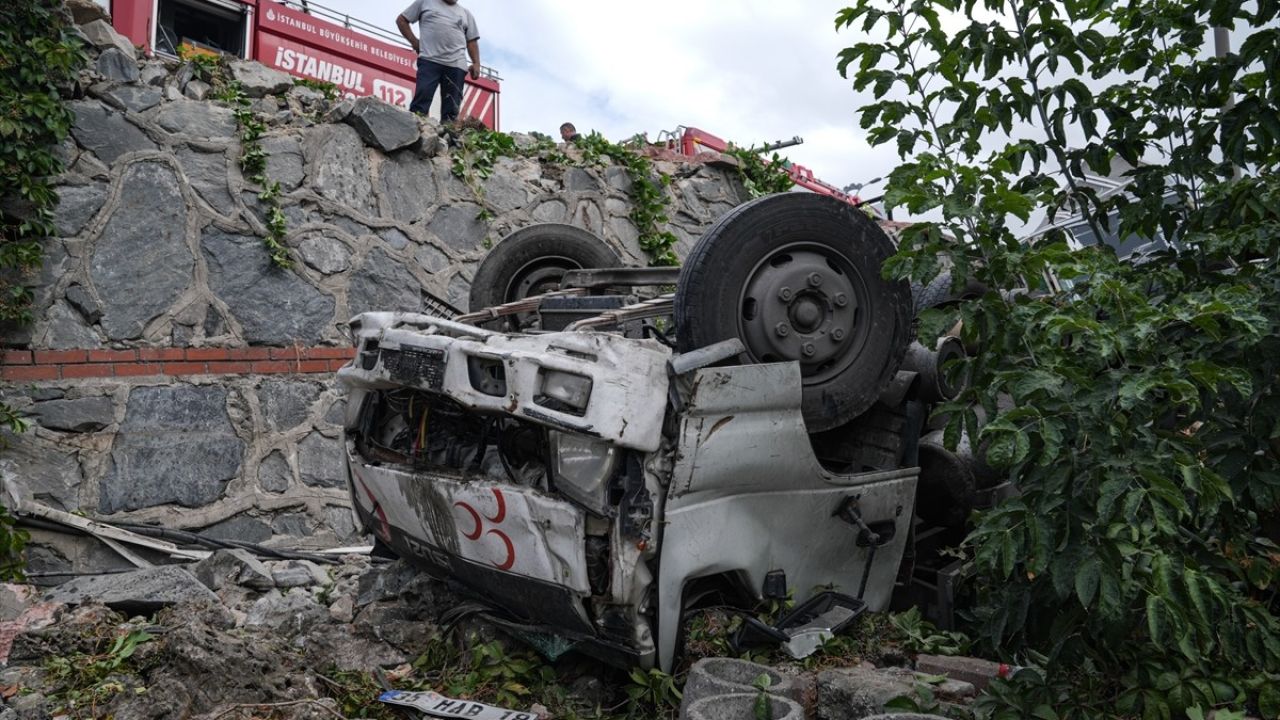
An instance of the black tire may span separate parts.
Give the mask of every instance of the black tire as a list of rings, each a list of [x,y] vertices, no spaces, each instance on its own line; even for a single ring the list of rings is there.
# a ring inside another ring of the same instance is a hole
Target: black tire
[[[916,515],[930,524],[957,530],[964,528],[969,515],[975,507],[977,494],[977,473],[979,466],[969,445],[967,436],[963,436],[959,447],[954,451],[946,449],[942,441],[942,432],[935,432],[921,439],[919,465],[920,469],[916,498]]]
[[[922,286],[915,282],[911,284],[915,314],[919,315],[924,310],[937,307],[943,307],[979,297],[986,292],[986,287],[975,281],[970,281],[958,291],[952,289],[952,274],[944,271],[927,285]]]
[[[556,289],[565,272],[573,269],[618,267],[622,264],[620,258],[603,240],[581,228],[560,224],[538,224],[518,230],[498,242],[488,253],[477,270],[471,289],[469,311],[476,311]]]
[[[739,360],[746,363],[800,361],[803,384],[802,413],[810,433],[841,426],[870,408],[899,367],[912,334],[912,302],[908,283],[882,279],[881,266],[895,249],[883,231],[866,214],[834,198],[808,193],[786,193],[755,199],[724,216],[700,239],[686,260],[677,287],[674,312],[679,350],[688,351],[736,336],[748,349]]]

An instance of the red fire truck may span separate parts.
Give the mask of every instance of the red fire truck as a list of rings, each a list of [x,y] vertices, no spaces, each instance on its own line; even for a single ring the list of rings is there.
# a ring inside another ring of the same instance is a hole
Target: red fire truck
[[[665,141],[670,148],[684,155],[693,156],[705,150],[723,152],[732,146],[730,142],[699,128],[682,126],[673,132],[664,132],[660,138],[660,142]],[[816,177],[813,171],[805,166],[788,163],[784,168],[796,185],[815,193],[830,196],[858,207],[864,203],[862,199]],[[778,144],[784,146],[803,142],[797,138],[792,141]]]
[[[414,53],[399,36],[308,0],[96,0],[111,13],[115,29],[135,43],[160,56],[175,56],[181,44],[254,60],[298,77],[334,83],[346,97],[374,96],[407,109],[413,94],[416,65]],[[487,67],[478,79],[469,77],[460,116],[478,118],[491,129],[499,129],[500,77]]]

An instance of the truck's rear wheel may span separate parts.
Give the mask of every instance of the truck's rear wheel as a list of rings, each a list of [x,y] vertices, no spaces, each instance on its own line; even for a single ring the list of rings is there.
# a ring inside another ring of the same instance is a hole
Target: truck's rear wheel
[[[725,215],[701,238],[685,262],[677,289],[674,311],[679,349],[685,352],[735,336],[748,348],[740,360],[753,363],[799,361],[803,380],[803,415],[810,433],[839,426],[870,408],[900,365],[911,337],[912,298],[908,283],[882,279],[881,264],[895,251],[890,241],[868,216],[843,202],[817,194],[787,193],[756,199]]]
[[[581,228],[560,224],[540,224],[524,228],[509,235],[497,243],[486,256],[477,270],[470,293],[470,311],[507,303],[558,289],[564,274],[570,270],[590,268],[611,268],[621,266],[620,258],[603,240]]]

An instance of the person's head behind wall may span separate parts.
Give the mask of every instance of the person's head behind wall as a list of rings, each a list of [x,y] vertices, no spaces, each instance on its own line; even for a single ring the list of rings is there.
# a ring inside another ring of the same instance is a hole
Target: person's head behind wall
[[[573,123],[566,122],[560,126],[560,133],[561,137],[564,142],[570,142],[577,138],[578,134],[576,128]]]

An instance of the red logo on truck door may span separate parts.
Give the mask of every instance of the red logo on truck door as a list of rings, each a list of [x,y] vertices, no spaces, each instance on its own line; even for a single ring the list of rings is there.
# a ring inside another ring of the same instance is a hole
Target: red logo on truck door
[[[491,488],[496,504],[496,511],[492,516],[482,515],[470,503],[459,501],[454,503],[454,508],[459,508],[469,515],[473,522],[473,528],[469,531],[462,530],[463,537],[472,542],[480,542],[482,537],[493,537],[500,543],[505,553],[505,558],[502,563],[490,561],[493,566],[504,571],[508,571],[514,566],[516,559],[515,549],[512,541],[506,533],[498,529],[491,529],[485,530],[485,521],[500,526],[506,518],[506,501],[501,489]]]

